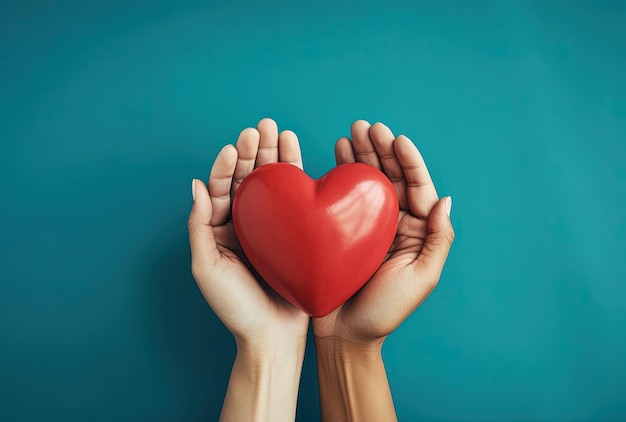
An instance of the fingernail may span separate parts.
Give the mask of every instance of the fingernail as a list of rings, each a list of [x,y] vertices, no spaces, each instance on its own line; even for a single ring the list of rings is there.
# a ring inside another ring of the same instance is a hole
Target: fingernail
[[[192,200],[195,201],[195,179],[192,179]]]
[[[450,197],[448,197],[446,201],[446,207],[447,215],[450,216],[452,204],[452,198]]]

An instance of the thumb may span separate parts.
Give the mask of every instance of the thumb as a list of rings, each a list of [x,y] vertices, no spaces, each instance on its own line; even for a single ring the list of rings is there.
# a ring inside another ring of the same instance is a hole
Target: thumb
[[[416,265],[421,266],[426,273],[435,277],[435,283],[437,282],[442,271],[455,235],[450,219],[450,213],[452,201],[450,196],[440,199],[434,206],[429,215],[427,225],[427,234],[424,244],[416,261]]]
[[[194,199],[193,205],[188,220],[188,228],[192,259],[192,272],[196,280],[203,277],[215,264],[219,257],[219,253],[214,235],[213,228],[210,224],[213,212],[209,194],[206,185],[201,181],[197,179],[192,179],[192,195]]]

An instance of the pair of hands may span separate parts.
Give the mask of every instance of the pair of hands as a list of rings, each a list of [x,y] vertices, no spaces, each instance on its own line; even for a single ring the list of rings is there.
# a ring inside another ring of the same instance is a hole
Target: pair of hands
[[[347,302],[325,317],[311,320],[316,341],[348,345],[352,348],[379,351],[384,339],[424,301],[437,284],[454,237],[449,217],[451,202],[449,196],[440,200],[423,159],[414,144],[405,136],[395,136],[383,123],[370,124],[359,119],[351,127],[351,140],[343,137],[337,141],[335,151],[337,164],[361,162],[374,166],[386,174],[395,187],[400,206],[397,233],[386,260],[363,288]],[[255,128],[248,128],[242,131],[235,146],[228,145],[219,152],[211,171],[207,187],[202,181],[194,179],[192,186],[194,203],[188,222],[192,259],[192,272],[204,297],[238,342],[238,352],[250,359],[252,355],[284,358],[288,352],[298,356],[303,354],[310,317],[283,299],[256,278],[246,264],[229,217],[232,199],[241,183],[254,169],[268,163],[284,162],[303,167],[298,138],[289,130],[279,134],[276,123],[270,119],[262,119]]]

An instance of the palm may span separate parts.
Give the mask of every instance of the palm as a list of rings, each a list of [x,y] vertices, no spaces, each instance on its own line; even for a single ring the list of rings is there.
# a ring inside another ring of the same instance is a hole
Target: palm
[[[266,337],[288,334],[294,336],[306,336],[309,319],[307,315],[278,296],[257,277],[248,265],[242,252],[232,222],[229,218],[232,199],[241,183],[255,168],[265,164],[280,161],[302,166],[297,138],[291,132],[278,135],[276,124],[267,118],[259,123],[258,129],[245,129],[240,135],[236,148],[226,146],[219,154],[212,169],[207,192],[196,191],[196,202],[198,206],[202,196],[208,196],[206,203],[211,211],[205,224],[199,228],[195,228],[195,219],[190,218],[190,234],[192,249],[194,276],[203,294],[217,315],[237,338]],[[205,229],[206,235],[200,241],[194,232]]]
[[[267,324],[267,320],[277,318],[282,319],[286,317],[297,316],[302,313],[283,299],[264,283],[262,279],[255,272],[246,259],[235,233],[232,221],[228,221],[227,223],[214,229],[217,248],[220,254],[217,268],[223,271],[222,275],[227,278],[235,276],[241,279],[241,284],[246,285],[246,291],[259,291],[260,299],[250,304],[252,309],[256,308],[255,314],[258,318],[253,321],[250,330],[258,332],[261,327]]]
[[[424,270],[423,260],[429,256],[425,248],[425,241],[428,234],[428,216],[439,198],[420,154],[407,137],[400,136],[396,139],[389,129],[379,123],[371,127],[367,122],[357,121],[352,128],[352,142],[344,137],[337,142],[336,155],[338,164],[360,161],[381,169],[394,184],[398,197],[400,209],[396,236],[385,261],[360,292],[339,308],[327,316],[313,320],[314,331],[317,337],[338,336],[351,341],[362,342],[383,338],[396,328],[430,293],[438,280]]]
[[[399,211],[398,226],[396,236],[390,250],[388,258],[391,259],[399,257],[403,257],[407,258],[409,256],[415,259],[421,250],[423,244],[427,234],[427,228],[424,220],[422,220],[411,214],[409,210],[402,209]]]
[[[244,265],[244,256],[234,230],[234,226],[232,221],[228,221],[221,226],[214,227],[215,240],[219,251],[222,258],[235,262],[238,264]]]

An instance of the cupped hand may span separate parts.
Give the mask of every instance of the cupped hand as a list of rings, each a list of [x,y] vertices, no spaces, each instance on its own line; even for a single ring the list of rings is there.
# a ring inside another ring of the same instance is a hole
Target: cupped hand
[[[252,345],[276,342],[285,339],[297,339],[305,342],[308,326],[309,316],[280,297],[255,276],[246,262],[237,239],[230,216],[232,200],[242,181],[256,168],[268,163],[287,162],[302,168],[302,161],[298,139],[293,132],[284,131],[279,135],[276,123],[270,119],[262,119],[256,128],[247,128],[241,132],[235,146],[227,145],[219,153],[212,167],[207,187],[202,181],[194,179],[192,186],[194,201],[188,222],[189,235],[192,257],[192,273],[203,295],[214,311],[239,342]]]
[[[449,216],[451,205],[451,197],[439,198],[421,154],[412,142],[403,135],[395,137],[389,128],[379,122],[373,125],[361,120],[354,123],[351,129],[352,140],[345,138],[338,139],[335,150],[337,165],[360,162],[374,166],[385,173],[396,189],[400,206],[397,233],[386,260],[363,288],[347,302],[325,317],[313,319],[313,329],[316,338],[335,338],[361,344],[379,344],[425,300],[437,284],[454,237],[454,233]]]

